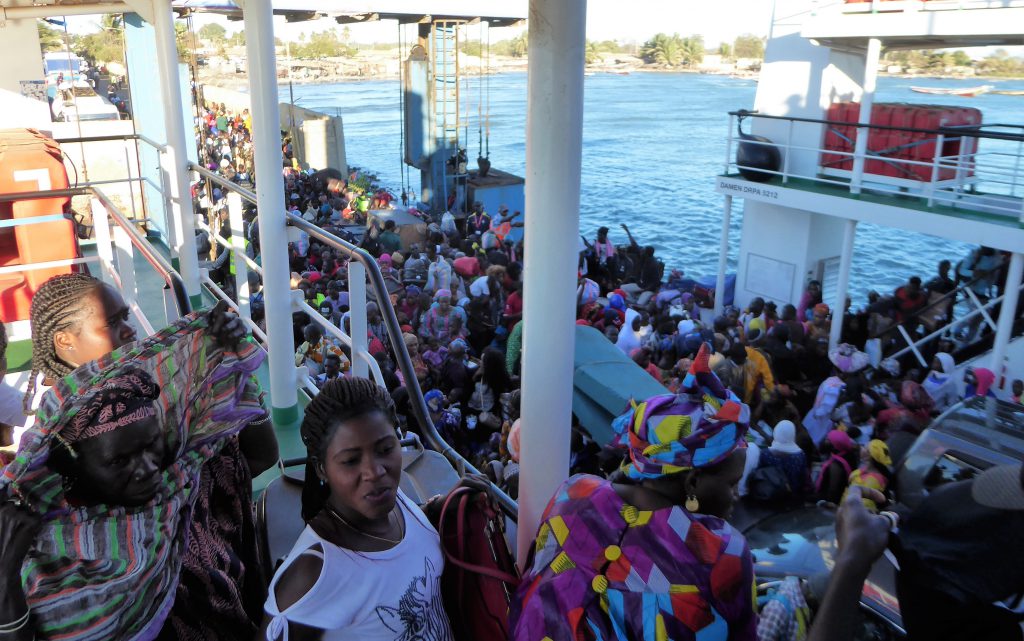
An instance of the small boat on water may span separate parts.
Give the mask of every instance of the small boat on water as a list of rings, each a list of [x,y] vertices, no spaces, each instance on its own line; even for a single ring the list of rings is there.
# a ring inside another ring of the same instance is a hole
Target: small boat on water
[[[996,90],[989,92],[997,95],[1024,96],[1024,90]]]
[[[993,85],[981,85],[981,86],[961,88],[939,88],[911,86],[910,88],[913,92],[935,95],[948,95],[966,97],[974,97],[987,93],[993,89]]]

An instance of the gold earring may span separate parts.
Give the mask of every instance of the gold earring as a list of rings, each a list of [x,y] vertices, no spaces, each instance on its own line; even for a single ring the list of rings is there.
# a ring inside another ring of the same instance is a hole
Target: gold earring
[[[692,513],[696,513],[699,509],[699,502],[696,496],[691,494],[687,496],[684,506],[686,510]]]

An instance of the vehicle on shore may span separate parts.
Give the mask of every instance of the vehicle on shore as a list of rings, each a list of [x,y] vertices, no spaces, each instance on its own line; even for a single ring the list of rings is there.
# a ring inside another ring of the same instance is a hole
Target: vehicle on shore
[[[85,79],[84,73],[87,66],[86,61],[76,54],[68,51],[46,53],[43,57],[43,67],[48,84],[57,84],[59,78],[67,82],[71,82]]]
[[[52,111],[55,119],[59,121],[70,122],[117,120],[121,119],[121,111],[107,99],[97,93],[89,83],[83,80],[77,80],[73,82],[63,83],[58,86],[57,93],[52,105]]]

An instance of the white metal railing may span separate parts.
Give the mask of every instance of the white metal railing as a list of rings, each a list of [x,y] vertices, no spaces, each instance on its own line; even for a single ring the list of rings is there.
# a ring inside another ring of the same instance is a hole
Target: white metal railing
[[[76,265],[97,265],[99,269],[98,277],[118,289],[132,313],[139,329],[151,335],[154,329],[170,323],[192,310],[180,277],[166,260],[156,252],[145,237],[135,226],[139,221],[128,219],[103,191],[96,186],[70,189],[0,194],[0,202],[86,195],[90,197],[90,205],[96,237],[96,255],[74,258],[4,266],[0,268],[0,274],[29,272],[37,270]],[[136,251],[142,256],[165,282],[163,325],[155,325],[139,304],[135,259]],[[58,214],[24,219],[3,220],[3,227],[18,227],[69,219],[64,214]]]
[[[916,197],[926,207],[942,206],[1007,217],[1024,222],[1024,126],[1008,125],[951,126],[930,130],[832,122],[824,120],[770,116],[742,111],[730,113],[724,174],[755,172],[787,184],[796,179],[858,193],[856,189],[906,198]],[[780,140],[761,141],[740,137],[737,126],[746,118],[786,121],[786,129]],[[781,161],[778,169],[738,165],[734,152],[739,144],[778,149]],[[870,135],[871,130],[881,130],[888,134],[885,148],[868,149],[859,163],[852,139],[840,131],[841,126],[854,135]],[[822,126],[817,140],[811,141],[793,129],[796,124]],[[927,157],[910,158],[897,155],[923,145],[934,146],[934,151]],[[827,148],[823,140],[829,135],[845,140],[850,149]],[[813,173],[795,170],[797,157],[802,161],[798,165],[815,167]],[[986,150],[979,149],[980,140],[985,140]]]
[[[129,201],[131,209],[132,219],[141,222],[148,222],[150,205],[141,189],[144,184],[150,185],[160,196],[163,201],[160,211],[167,211],[166,168],[170,161],[167,157],[168,147],[141,134],[128,134],[124,135],[113,135],[57,138],[56,143],[74,143],[84,145],[90,143],[117,142],[131,143],[135,152],[135,165],[138,175],[133,175],[129,144],[124,145],[124,177],[104,180],[84,181],[78,180],[77,167],[72,164],[76,174],[74,187],[84,188],[120,184],[126,184],[129,189]],[[158,153],[158,163],[155,169],[160,179],[160,185],[144,174],[140,142],[153,148]],[[136,185],[140,191],[138,195],[142,213],[140,218],[136,202]],[[85,169],[88,165],[87,159],[83,150],[82,161]]]
[[[190,168],[200,176],[216,184],[227,191],[228,222],[231,230],[230,240],[224,238],[206,223],[197,221],[197,226],[209,235],[211,241],[233,255],[235,296],[231,296],[210,277],[208,269],[201,270],[202,282],[214,296],[237,309],[240,317],[266,349],[267,337],[262,328],[252,320],[250,305],[249,272],[253,270],[262,280],[263,268],[247,255],[244,235],[243,200],[256,204],[256,195],[251,191],[229,181],[197,165],[190,164]],[[305,302],[298,291],[293,291],[290,305],[293,312],[303,312],[331,339],[339,342],[350,350],[353,373],[362,376],[370,375],[378,384],[383,385],[384,381],[380,366],[370,353],[366,330],[365,310],[366,304],[365,272],[362,266],[353,261],[349,266],[349,283],[364,283],[362,287],[350,286],[351,327],[348,334]],[[306,367],[298,366],[296,383],[303,389],[315,395],[317,389]]]
[[[899,326],[897,330],[901,335],[907,346],[890,355],[897,359],[912,353],[923,368],[930,366],[922,354],[922,348],[930,343],[944,337],[957,337],[959,329],[965,326],[971,330],[971,334],[975,334],[978,326],[983,322],[989,326],[994,333],[997,329],[997,325],[990,312],[999,307],[1006,296],[1005,292],[983,304],[969,287],[963,288],[967,295],[966,300],[970,303],[971,311],[961,317],[915,341],[911,337],[904,327]],[[974,338],[974,335],[964,337],[963,343],[970,344]],[[1024,292],[1024,285],[1018,290]]]
[[[296,216],[286,213],[286,223],[289,229],[296,229],[335,249],[348,258],[348,275],[350,318],[350,331],[346,333],[305,302],[299,292],[292,291],[291,310],[305,312],[312,322],[318,323],[326,333],[350,348],[353,375],[373,378],[379,385],[383,385],[383,377],[379,365],[369,352],[366,310],[367,282],[371,286],[379,303],[396,362],[407,384],[410,406],[430,445],[448,459],[456,469],[475,473],[479,471],[443,440],[434,426],[418,383],[408,351],[405,345],[395,311],[388,298],[385,284],[377,262],[364,251]],[[232,241],[229,245],[213,233],[210,238],[235,255],[236,283],[248,283],[248,268],[252,262],[245,254],[244,243],[235,238],[242,231],[241,199],[256,203],[256,194],[190,161],[189,168],[202,177],[239,196],[234,205],[228,197],[229,220],[232,231]],[[514,518],[517,513],[517,504],[503,491],[492,483],[491,492],[505,512]],[[297,367],[296,384],[312,397],[319,392],[306,367]],[[214,294],[232,304],[237,304],[205,274],[204,281]],[[268,307],[278,301],[267,301]],[[263,270],[256,264],[257,273]]]
[[[157,253],[135,226],[135,221],[128,220],[124,215],[100,189],[92,188],[91,210],[96,239],[97,256],[101,266],[102,277],[117,288],[140,325],[147,335],[154,333],[156,329],[170,324],[192,310],[181,278],[169,263]],[[161,324],[154,325],[139,304],[139,292],[136,278],[135,251],[140,252],[143,256],[165,281],[163,301],[164,318]]]

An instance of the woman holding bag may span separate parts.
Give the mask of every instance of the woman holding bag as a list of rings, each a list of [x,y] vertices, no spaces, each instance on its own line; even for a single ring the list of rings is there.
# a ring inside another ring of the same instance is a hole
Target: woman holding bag
[[[350,377],[330,380],[307,407],[300,432],[308,454],[301,513],[307,525],[270,584],[261,636],[268,641],[358,639],[366,641],[404,639],[452,640],[451,626],[443,604],[440,582],[445,563],[438,533],[424,513],[441,509],[442,497],[434,497],[422,510],[399,489],[402,461],[394,402],[387,392],[368,379]],[[468,477],[460,484],[477,487],[476,477]]]

